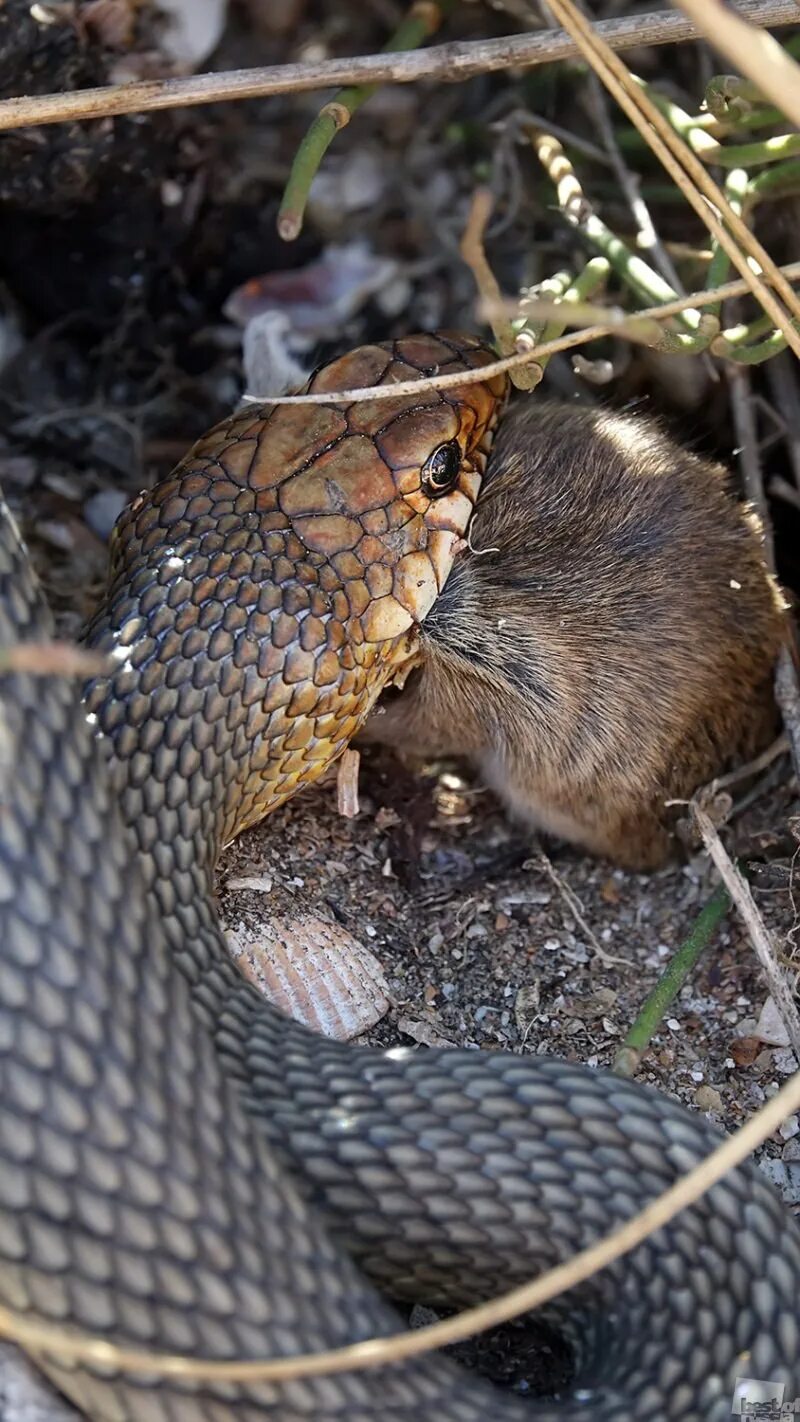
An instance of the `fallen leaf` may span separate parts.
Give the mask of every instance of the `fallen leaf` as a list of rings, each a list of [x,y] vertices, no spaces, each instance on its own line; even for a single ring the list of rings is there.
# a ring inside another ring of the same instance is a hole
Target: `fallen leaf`
[[[441,1033],[436,1025],[427,1020],[404,1017],[398,1020],[397,1025],[398,1032],[410,1037],[415,1041],[423,1045],[431,1047],[454,1047],[456,1043]]]
[[[754,1063],[762,1048],[762,1042],[759,1037],[751,1036],[746,1036],[732,1040],[730,1047],[730,1053],[737,1066],[749,1066]]]

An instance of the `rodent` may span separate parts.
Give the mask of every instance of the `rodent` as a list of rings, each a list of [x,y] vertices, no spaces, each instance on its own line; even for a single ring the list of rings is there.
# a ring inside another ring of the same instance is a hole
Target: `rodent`
[[[680,812],[665,803],[683,800],[730,765],[753,758],[778,731],[772,688],[773,664],[788,627],[786,599],[765,565],[759,519],[732,493],[727,469],[679,446],[654,418],[533,398],[514,407],[500,427],[465,548],[422,629],[422,660],[402,691],[389,694],[369,722],[365,737],[423,757],[465,755],[517,818],[630,869],[654,870],[681,849],[673,828]]]

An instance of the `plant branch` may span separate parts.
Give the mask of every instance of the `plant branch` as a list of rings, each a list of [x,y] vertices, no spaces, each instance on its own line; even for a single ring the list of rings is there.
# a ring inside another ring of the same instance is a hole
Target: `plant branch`
[[[655,986],[646,999],[614,1059],[613,1070],[627,1078],[634,1075],[643,1056],[669,1007],[710,942],[715,932],[730,907],[730,898],[724,886],[720,884],[697,918],[689,935],[671,959]]]
[[[433,79],[444,82],[462,82],[481,74],[521,67],[531,68],[574,57],[580,51],[572,39],[560,29],[479,41],[455,42],[397,55],[383,53],[342,59],[255,68],[161,80],[144,81],[57,94],[11,98],[0,102],[0,130],[245,99],[249,99],[356,84],[410,83]],[[669,10],[598,22],[597,31],[615,51],[636,46],[675,43],[698,38],[700,33],[692,20]],[[798,13],[795,0],[740,0],[739,12],[757,26],[773,27],[797,24]]]

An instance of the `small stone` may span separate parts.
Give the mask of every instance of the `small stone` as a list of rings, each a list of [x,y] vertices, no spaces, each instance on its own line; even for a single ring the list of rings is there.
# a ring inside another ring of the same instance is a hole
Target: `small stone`
[[[94,533],[103,540],[107,541],[119,516],[128,503],[128,497],[123,491],[112,489],[103,489],[90,496],[84,503],[83,510],[85,520]]]
[[[781,1075],[788,1076],[792,1075],[797,1069],[798,1064],[793,1052],[788,1048],[775,1049],[772,1053],[772,1059],[774,1067]]]
[[[694,1097],[695,1104],[701,1111],[721,1114],[723,1109],[722,1099],[718,1091],[707,1083],[697,1088]]]
[[[784,1140],[789,1141],[800,1133],[800,1120],[796,1114],[788,1117],[779,1128],[779,1133]]]
[[[793,1205],[800,1204],[800,1162],[787,1162],[770,1158],[762,1158],[758,1166],[777,1188],[787,1205]]]
[[[755,1033],[763,1042],[776,1047],[787,1047],[791,1042],[785,1024],[773,998],[769,997],[765,1002],[760,1013]]]

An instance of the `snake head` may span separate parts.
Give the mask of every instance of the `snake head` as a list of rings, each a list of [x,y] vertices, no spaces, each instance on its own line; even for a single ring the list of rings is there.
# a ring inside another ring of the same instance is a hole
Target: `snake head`
[[[277,501],[306,550],[327,556],[341,578],[366,643],[390,642],[423,621],[443,587],[471,517],[496,424],[507,397],[508,379],[504,376],[385,398],[362,399],[346,405],[278,407],[269,421],[269,442],[284,471]],[[314,393],[414,381],[426,376],[472,371],[495,360],[494,353],[473,336],[454,333],[417,335],[359,348],[326,365],[311,378],[306,389]]]

